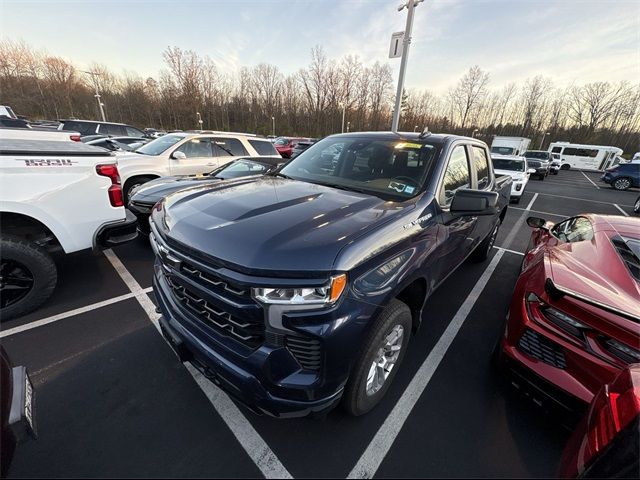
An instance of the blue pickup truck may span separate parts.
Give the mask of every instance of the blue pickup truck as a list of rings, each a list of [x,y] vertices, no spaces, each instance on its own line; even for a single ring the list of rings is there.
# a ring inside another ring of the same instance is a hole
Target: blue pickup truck
[[[481,141],[461,136],[408,133],[373,132],[332,135],[320,141],[278,170],[264,177],[240,179],[171,193],[152,210],[150,241],[156,253],[154,289],[161,313],[160,328],[181,359],[195,365],[204,375],[254,411],[280,417],[322,414],[341,402],[349,413],[360,416],[376,406],[389,388],[403,358],[411,336],[422,323],[425,300],[468,257],[481,262],[489,255],[508,205],[512,178],[494,175],[488,147]]]

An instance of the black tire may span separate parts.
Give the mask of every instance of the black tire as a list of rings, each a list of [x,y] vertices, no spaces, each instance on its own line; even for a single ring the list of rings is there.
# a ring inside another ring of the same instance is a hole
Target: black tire
[[[343,408],[350,414],[354,416],[362,415],[370,411],[383,399],[397,372],[405,354],[411,333],[412,325],[411,311],[407,305],[394,298],[375,321],[367,340],[363,345],[358,358],[346,386],[342,399]],[[374,393],[367,394],[367,382],[369,372],[385,341],[386,337],[390,335],[397,326],[403,327],[403,334],[399,355],[388,375],[379,389]]]
[[[517,196],[519,197],[511,197],[510,201],[512,202],[510,203],[519,204],[520,202],[521,196]]]
[[[55,263],[49,254],[43,249],[34,244],[16,237],[6,236],[0,239],[0,274],[3,278],[0,288],[0,320],[5,321],[30,312],[36,309],[50,297],[55,288],[57,281],[57,271]],[[11,278],[18,281],[11,286],[19,285],[23,289],[29,290],[20,297],[12,300],[6,292],[15,292],[15,288],[9,291],[8,286],[9,271],[12,273]],[[30,287],[24,287],[28,283]]]
[[[554,170],[553,173],[554,175],[558,175],[559,171],[560,170]]]
[[[544,182],[546,175],[542,174],[544,175],[540,175],[539,178],[542,182],[543,180]]]
[[[628,190],[632,185],[632,181],[630,178],[626,177],[621,177],[613,181],[611,185],[615,190],[622,191]]]
[[[565,164],[561,165],[560,169],[563,170],[567,171],[570,170],[571,166],[568,164]]]
[[[500,223],[498,223],[491,232],[476,248],[469,257],[471,261],[479,263],[485,261],[488,257],[492,249],[498,234]]]
[[[129,196],[132,189],[140,185],[150,181],[154,179],[153,177],[140,176],[142,177],[135,177],[131,179],[127,180],[124,186],[123,191],[124,198],[128,206],[130,200]]]

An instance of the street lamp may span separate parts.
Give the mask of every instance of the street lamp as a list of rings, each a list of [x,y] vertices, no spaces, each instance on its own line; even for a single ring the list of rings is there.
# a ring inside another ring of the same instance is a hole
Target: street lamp
[[[202,130],[203,122],[201,118],[201,116],[200,112],[196,112],[197,118],[198,118],[197,122],[198,124],[199,130]]]
[[[341,133],[344,133],[345,123],[345,115],[346,105],[342,102],[339,104],[342,108],[342,118],[341,129]]]
[[[547,131],[542,137],[540,144],[539,150],[543,150],[542,149],[546,136],[550,135],[549,131],[548,133]]]
[[[346,130],[348,134],[350,131],[350,121],[348,121],[347,124],[347,128]]]
[[[98,83],[95,77],[100,76],[100,74],[96,72],[92,71],[80,71],[80,72],[88,74],[92,76],[92,80],[95,89],[95,93],[94,97],[96,98],[99,108],[101,114],[102,120],[104,123],[106,120],[104,109],[104,103],[101,102],[101,97],[99,93],[98,87]]]
[[[419,127],[417,124],[415,127],[414,125],[414,129],[413,132],[417,132],[417,131]]]
[[[273,116],[271,116],[272,124],[272,136],[275,137],[275,117]]]
[[[475,133],[479,131],[477,128],[473,130],[471,138],[474,138],[475,137]]]
[[[408,0],[407,2],[402,4],[398,7],[398,11],[402,11],[404,8],[408,8],[407,20],[404,34],[402,54],[397,88],[395,105],[392,122],[392,131],[397,132],[399,124],[400,111],[402,95],[404,87],[404,80],[408,58],[409,46],[411,41],[411,37],[413,22],[414,10],[416,6],[424,0]]]

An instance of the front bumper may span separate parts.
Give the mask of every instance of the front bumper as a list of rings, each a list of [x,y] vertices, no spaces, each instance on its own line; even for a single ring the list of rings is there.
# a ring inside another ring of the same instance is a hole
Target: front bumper
[[[104,225],[100,228],[96,234],[94,242],[94,246],[101,248],[109,248],[129,242],[137,238],[137,225],[138,221],[135,215],[127,209],[125,209],[126,216],[124,220],[122,220]]]
[[[613,180],[614,180],[612,175],[610,173],[606,173],[601,176],[600,181],[605,182],[603,183],[611,184]]]
[[[138,221],[137,229],[139,233],[145,235],[149,235],[150,231],[149,218],[153,208],[154,204],[149,203],[135,202],[130,202],[128,207],[131,212],[135,215]]]
[[[513,182],[512,184],[511,191],[511,195],[510,193],[511,198],[518,198],[522,196],[524,192],[526,184],[526,183],[519,181],[517,182]]]

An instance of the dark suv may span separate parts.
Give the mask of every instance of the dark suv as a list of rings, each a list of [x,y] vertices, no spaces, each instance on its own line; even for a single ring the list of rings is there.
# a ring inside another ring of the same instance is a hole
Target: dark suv
[[[130,137],[146,137],[147,135],[141,129],[124,124],[108,122],[81,120],[70,119],[60,120],[59,130],[66,130],[79,132],[83,137],[89,135],[121,136]]]
[[[610,168],[606,169],[600,180],[608,184],[613,188],[617,190],[626,190],[632,187],[640,188],[640,161],[622,163]]]

